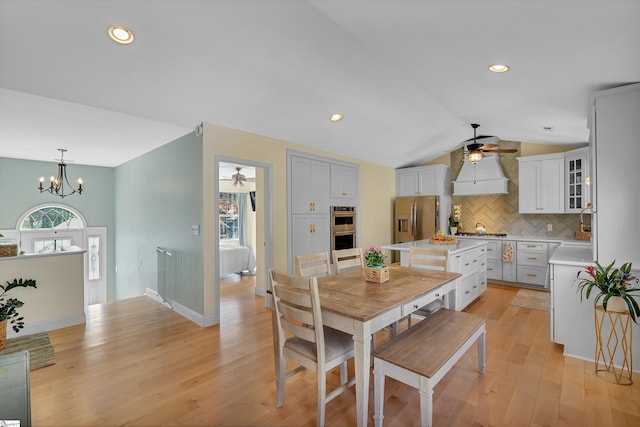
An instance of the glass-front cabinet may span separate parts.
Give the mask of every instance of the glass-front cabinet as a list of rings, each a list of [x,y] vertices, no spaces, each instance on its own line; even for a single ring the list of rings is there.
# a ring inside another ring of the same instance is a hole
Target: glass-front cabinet
[[[565,181],[566,185],[565,194],[565,212],[570,213],[578,213],[585,208],[590,201],[590,192],[589,161],[588,148],[584,148],[570,151],[565,154]]]

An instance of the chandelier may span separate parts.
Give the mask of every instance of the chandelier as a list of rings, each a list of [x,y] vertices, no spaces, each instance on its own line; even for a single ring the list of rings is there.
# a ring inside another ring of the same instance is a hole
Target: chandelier
[[[77,189],[72,186],[67,178],[66,165],[64,161],[64,152],[68,151],[64,149],[58,149],[61,153],[58,165],[58,170],[57,177],[51,176],[50,181],[50,187],[44,187],[44,177],[40,177],[39,184],[39,189],[41,193],[46,191],[52,194],[58,195],[62,198],[76,193],[81,194],[83,190],[82,186],[83,184],[82,179],[77,180],[78,185]],[[69,188],[74,190],[69,193],[65,194],[65,183]]]

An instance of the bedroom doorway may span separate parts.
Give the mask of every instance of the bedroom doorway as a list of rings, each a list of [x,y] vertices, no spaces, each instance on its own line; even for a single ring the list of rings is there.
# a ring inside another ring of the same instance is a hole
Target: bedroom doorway
[[[265,297],[263,306],[267,306],[265,279],[271,262],[270,248],[271,244],[271,207],[269,194],[271,186],[271,165],[244,159],[229,158],[220,156],[216,161],[217,176],[216,199],[218,208],[216,288],[220,299],[220,314],[225,313],[224,318],[220,317],[220,323],[225,323],[233,311],[230,307],[259,296]]]

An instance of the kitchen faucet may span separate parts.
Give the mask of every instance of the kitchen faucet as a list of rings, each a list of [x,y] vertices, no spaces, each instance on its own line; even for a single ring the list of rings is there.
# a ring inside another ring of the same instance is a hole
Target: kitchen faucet
[[[575,234],[576,241],[577,240],[591,240],[591,231],[587,232],[584,231],[583,215],[586,210],[592,210],[592,204],[588,203],[585,208],[583,208],[580,212],[580,224],[579,229]]]

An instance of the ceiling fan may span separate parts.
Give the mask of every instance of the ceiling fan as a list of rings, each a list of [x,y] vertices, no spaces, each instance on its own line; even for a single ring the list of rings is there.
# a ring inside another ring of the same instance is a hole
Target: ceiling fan
[[[480,124],[471,124],[471,126],[474,130],[474,137],[463,142],[468,143],[465,147],[467,151],[467,159],[473,164],[477,164],[485,154],[483,153],[514,153],[518,151],[517,149],[495,149],[499,146],[494,143],[485,144],[481,142],[484,140],[489,141],[495,140],[498,143],[498,138],[494,136],[484,135],[476,136],[476,131]]]
[[[233,182],[233,186],[244,186],[244,181],[246,181],[246,179],[245,175],[241,174],[240,172],[242,168],[240,167],[235,167],[235,168],[237,172],[236,173],[232,175]]]

